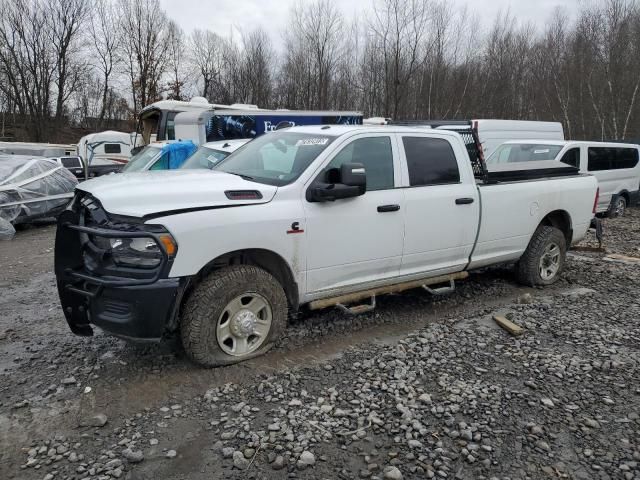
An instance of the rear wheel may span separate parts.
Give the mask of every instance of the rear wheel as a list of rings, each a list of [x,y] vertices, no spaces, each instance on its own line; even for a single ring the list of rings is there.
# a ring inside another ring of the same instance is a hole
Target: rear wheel
[[[610,208],[610,212],[609,217],[614,218],[623,216],[627,207],[627,203],[626,198],[622,196],[618,196],[612,204]]]
[[[519,282],[529,286],[544,285],[550,285],[557,281],[564,267],[566,255],[566,240],[564,235],[559,229],[549,226],[539,226],[531,239],[526,251],[516,265],[516,274]]]
[[[186,302],[181,322],[181,339],[186,352],[193,361],[204,366],[220,366],[239,362],[265,353],[281,335],[286,325],[287,313],[287,301],[283,288],[274,277],[262,269],[252,266],[241,265],[224,268],[216,271],[199,284]]]

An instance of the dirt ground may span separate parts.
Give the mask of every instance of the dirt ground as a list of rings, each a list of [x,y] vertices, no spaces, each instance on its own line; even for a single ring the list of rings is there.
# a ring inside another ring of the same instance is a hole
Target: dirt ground
[[[69,332],[58,302],[53,271],[54,226],[44,225],[20,231],[12,241],[0,243],[0,479],[57,479],[380,478],[583,478],[640,478],[640,332],[640,262],[610,254],[640,258],[640,211],[631,209],[625,217],[605,221],[606,253],[570,252],[562,279],[550,288],[530,289],[516,285],[509,265],[473,273],[452,295],[436,297],[419,290],[380,298],[375,312],[351,318],[334,309],[304,314],[290,324],[285,337],[270,354],[239,365],[209,370],[192,366],[175,343],[142,346],[129,344],[99,332],[92,338],[75,337]],[[524,328],[523,336],[514,337],[499,328],[491,318],[502,313]]]

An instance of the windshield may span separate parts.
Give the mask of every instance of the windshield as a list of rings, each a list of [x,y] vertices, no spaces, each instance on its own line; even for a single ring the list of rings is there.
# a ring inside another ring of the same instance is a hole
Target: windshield
[[[186,169],[201,169],[205,168],[212,169],[223,160],[230,155],[230,152],[221,151],[204,146],[201,146],[183,165],[181,168]]]
[[[487,160],[486,163],[490,165],[546,160],[554,160],[563,147],[562,145],[536,144],[508,144],[506,143],[499,146]]]
[[[335,137],[318,134],[310,134],[281,131],[267,133],[251,141],[219,164],[215,169],[229,173],[240,175],[247,179],[262,183],[278,186],[286,185],[296,180],[317,157],[322,152],[331,144]]]
[[[122,170],[124,172],[133,172],[143,170],[147,164],[161,152],[161,148],[157,147],[147,146],[131,158],[131,160],[126,164]]]

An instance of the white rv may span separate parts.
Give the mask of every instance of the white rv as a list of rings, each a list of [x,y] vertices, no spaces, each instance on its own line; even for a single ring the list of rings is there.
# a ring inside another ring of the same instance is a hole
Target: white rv
[[[131,150],[136,146],[136,137],[135,133],[129,133],[114,131],[105,131],[87,135],[81,138],[77,146],[76,154],[81,157],[90,165],[97,159],[115,161],[121,163],[127,163],[131,157]]]
[[[0,142],[0,154],[34,156],[49,158],[50,157],[59,157],[75,155],[76,145],[66,144],[32,143],[33,142]]]
[[[203,97],[193,97],[190,101],[162,100],[149,105],[143,108],[139,115],[137,132],[142,138],[138,140],[141,145],[147,145],[152,142],[166,140],[172,140],[176,139],[175,128],[175,119],[176,115],[182,112],[199,112],[204,110],[219,109],[231,110],[239,109],[246,110],[244,109],[258,110],[257,106],[253,105],[237,104],[233,105],[215,104],[211,104]]]

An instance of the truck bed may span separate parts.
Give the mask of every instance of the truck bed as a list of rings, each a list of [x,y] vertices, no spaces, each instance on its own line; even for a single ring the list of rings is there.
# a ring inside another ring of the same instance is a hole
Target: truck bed
[[[487,172],[485,178],[486,183],[532,180],[579,175],[579,169],[575,167],[553,160],[536,161],[487,165]]]

